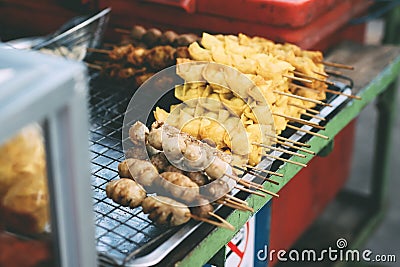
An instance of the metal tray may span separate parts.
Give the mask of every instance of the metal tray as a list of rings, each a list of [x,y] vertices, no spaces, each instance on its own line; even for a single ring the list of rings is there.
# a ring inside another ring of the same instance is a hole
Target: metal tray
[[[105,187],[108,182],[118,177],[117,169],[118,163],[125,159],[121,142],[123,117],[129,102],[134,92],[129,87],[108,82],[96,75],[91,79],[89,106],[90,116],[90,144],[92,179],[96,232],[96,243],[101,265],[106,266],[122,265],[127,266],[153,266],[159,263],[178,246],[193,235],[199,236],[206,235],[215,228],[192,221],[180,227],[168,228],[157,226],[150,221],[140,208],[132,209],[118,205],[106,197]],[[344,96],[327,94],[328,101],[333,107],[316,107],[320,109],[320,115],[328,120],[347,102],[348,98]],[[304,142],[311,138],[311,135],[287,129],[281,135],[290,139]],[[258,168],[270,168],[273,172],[280,168],[281,164],[276,161],[266,159],[258,164]],[[335,81],[336,86],[330,88],[350,94],[351,86]],[[233,210],[226,207],[218,209],[218,214],[224,217],[228,216]],[[257,178],[247,173],[243,179],[250,180],[256,180]],[[244,200],[248,193],[240,192],[236,195]],[[195,238],[185,248],[190,250],[190,246],[196,245]],[[290,155],[281,153],[275,154],[290,159]],[[298,126],[304,129],[312,130],[310,126]],[[319,122],[316,118],[309,121]]]

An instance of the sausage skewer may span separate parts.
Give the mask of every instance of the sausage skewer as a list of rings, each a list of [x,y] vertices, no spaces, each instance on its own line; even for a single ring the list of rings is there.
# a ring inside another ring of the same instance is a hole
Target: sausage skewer
[[[207,145],[193,138],[186,134],[182,134],[178,129],[158,123],[153,125],[152,129],[149,133],[147,140],[149,143],[151,145],[157,149],[161,150],[165,149],[172,153],[180,154],[182,150],[182,147],[189,147],[190,143],[183,142],[187,140],[192,141],[192,143],[197,144],[203,148],[207,148]],[[258,190],[273,196],[279,196],[274,193],[264,189],[261,185],[251,182],[242,180],[235,176],[226,172],[230,169],[230,165],[218,157],[215,157],[214,159],[205,170],[205,171],[210,178],[215,180],[225,176],[235,180],[235,181],[244,186],[250,188],[255,188]],[[176,136],[183,137],[178,139],[180,143],[177,145],[165,147],[168,142],[163,142],[162,137],[162,127],[167,127],[165,130],[167,131],[168,135],[173,137]]]

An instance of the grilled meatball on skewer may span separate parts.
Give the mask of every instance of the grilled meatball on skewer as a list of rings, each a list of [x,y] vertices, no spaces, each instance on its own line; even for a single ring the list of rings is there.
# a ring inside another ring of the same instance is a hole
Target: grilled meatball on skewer
[[[142,201],[146,198],[146,193],[141,186],[134,181],[126,178],[121,179],[112,181],[108,183],[106,187],[106,191],[107,197],[111,199],[115,202],[124,206],[128,206],[131,208],[135,208],[141,205]]]
[[[154,184],[154,180],[158,178],[159,174],[157,170],[151,163],[147,161],[129,158],[125,160],[118,165],[119,176],[125,178],[132,178],[139,182],[142,186],[151,186]]]
[[[149,196],[143,200],[142,205],[143,211],[145,214],[149,214],[149,218],[153,221],[160,225],[177,226],[185,223],[190,220],[190,216],[187,215],[191,213],[190,212],[189,208],[185,205],[174,200],[166,197],[158,196],[157,197]]]
[[[207,214],[216,218],[221,222],[218,222],[205,218],[192,214],[187,206],[179,202],[173,200],[167,197],[158,196],[154,197],[151,196],[144,199],[142,203],[143,211],[144,213],[149,214],[149,218],[156,223],[160,225],[176,226],[183,224],[187,222],[192,218],[196,220],[203,221],[217,226],[226,228],[232,230],[235,228],[225,220],[212,212]]]
[[[165,172],[160,175],[163,179],[158,179],[158,185],[162,187],[165,191],[175,198],[178,198],[186,203],[190,203],[194,201],[199,195],[199,186],[188,178],[188,177],[182,174],[174,172]]]

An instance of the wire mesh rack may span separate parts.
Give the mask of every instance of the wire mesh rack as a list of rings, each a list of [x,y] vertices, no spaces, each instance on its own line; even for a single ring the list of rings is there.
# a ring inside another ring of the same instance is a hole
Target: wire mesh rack
[[[122,145],[122,130],[124,114],[134,91],[127,86],[106,82],[96,75],[91,79],[89,104],[90,120],[90,145],[92,180],[92,186],[94,193],[94,204],[97,250],[104,265],[118,265],[125,264],[131,259],[144,252],[142,248],[146,247],[147,253],[152,250],[151,245],[155,244],[158,246],[164,241],[178,232],[182,227],[171,228],[161,227],[152,223],[142,211],[140,207],[135,209],[120,206],[107,197],[105,191],[106,184],[112,180],[118,178],[118,163],[125,160]],[[346,98],[333,95],[327,95],[329,103],[336,101],[335,107],[330,110],[323,116],[328,117],[333,116],[345,102]],[[297,133],[290,129],[282,134],[286,137],[290,137]],[[311,137],[302,133],[296,138],[303,141]],[[274,161],[271,170],[275,171],[281,165]],[[244,199],[249,194],[242,192],[238,195]],[[340,88],[335,88],[342,91],[349,86],[342,84]],[[283,157],[290,158],[289,154],[282,154]],[[196,223],[184,227],[193,228]]]

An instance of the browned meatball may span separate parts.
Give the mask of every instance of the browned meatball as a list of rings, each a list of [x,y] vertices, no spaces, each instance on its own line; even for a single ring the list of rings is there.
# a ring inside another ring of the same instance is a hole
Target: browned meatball
[[[146,193],[141,186],[134,181],[126,178],[121,179],[112,181],[108,183],[106,187],[106,191],[107,197],[111,199],[115,202],[124,206],[128,206],[134,208],[140,206],[142,202],[146,196]]]

